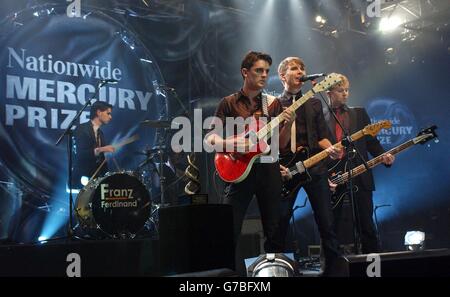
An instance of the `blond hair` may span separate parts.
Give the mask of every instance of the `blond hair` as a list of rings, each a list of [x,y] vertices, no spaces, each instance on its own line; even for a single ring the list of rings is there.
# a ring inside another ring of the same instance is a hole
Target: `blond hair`
[[[338,87],[343,87],[341,86],[345,85],[349,86],[350,84],[348,78],[343,74],[338,73],[338,76],[341,80],[341,82],[340,82],[329,89],[330,90],[332,90]]]
[[[290,64],[295,63],[299,64],[301,67],[301,68],[305,69],[305,65],[303,60],[301,58],[297,57],[288,57],[281,61],[278,67],[278,71],[279,75],[284,74],[286,73],[288,68]]]

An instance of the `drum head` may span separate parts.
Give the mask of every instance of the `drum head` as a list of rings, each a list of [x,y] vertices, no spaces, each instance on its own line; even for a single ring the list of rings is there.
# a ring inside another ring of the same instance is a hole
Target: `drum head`
[[[112,173],[99,180],[95,189],[92,201],[92,210],[95,221],[100,229],[110,235],[114,235],[118,237],[127,237],[135,234],[142,229],[150,214],[151,202],[148,191],[139,179],[127,173]]]

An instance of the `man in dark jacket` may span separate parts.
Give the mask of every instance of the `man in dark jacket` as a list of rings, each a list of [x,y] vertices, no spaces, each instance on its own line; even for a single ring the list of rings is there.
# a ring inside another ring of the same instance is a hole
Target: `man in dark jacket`
[[[90,118],[91,120],[78,126],[74,132],[74,148],[75,154],[73,170],[73,188],[82,188],[81,179],[83,177],[91,178],[97,170],[96,177],[103,175],[108,171],[107,162],[106,164],[104,153],[114,152],[115,148],[111,145],[107,145],[103,132],[100,128],[101,126],[109,123],[112,118],[112,105],[101,101],[97,101],[91,105]]]
[[[367,172],[355,177],[353,181],[358,190],[354,195],[355,202],[360,225],[360,234],[362,253],[372,253],[380,251],[378,239],[372,217],[373,209],[372,193],[375,189],[374,181],[371,169]],[[339,120],[350,135],[362,129],[366,126],[370,124],[370,119],[365,109],[361,107],[350,107],[346,105],[349,94],[349,80],[343,75],[341,75],[342,82],[331,88],[327,93],[333,110]],[[368,153],[375,157],[384,153],[385,151],[376,138],[368,135],[355,142],[355,147],[361,154],[365,161],[368,161]],[[336,124],[336,120],[329,113],[325,112],[325,118],[329,127],[331,136],[331,141],[334,143],[341,141],[344,134],[340,126]],[[342,223],[342,202],[335,209],[336,228],[339,228],[339,224]],[[394,161],[394,156],[390,154],[386,154],[382,156],[384,165],[390,166]],[[345,164],[345,156],[343,156],[341,161],[333,171],[340,171],[344,170]],[[354,157],[353,168],[363,163],[358,157]],[[332,189],[336,186],[332,184]]]
[[[327,178],[327,168],[325,162],[321,162],[309,170],[312,180],[304,184],[298,181],[295,177],[288,182],[298,185],[287,198],[282,200],[282,212],[279,226],[281,237],[285,239],[294,205],[300,186],[304,187],[313,210],[316,223],[318,227],[325,259],[325,266],[323,270],[323,276],[340,276],[337,262],[340,255],[339,246],[333,226],[333,215],[330,202],[331,196]],[[329,139],[328,129],[323,116],[321,101],[316,98],[311,98],[296,110],[296,117],[292,127],[290,141],[284,150],[280,149],[282,156],[281,163],[287,166],[281,166],[281,175],[286,176],[286,167],[294,164],[287,164],[297,161],[294,156],[299,149],[307,150],[310,156],[326,149],[330,157],[336,159],[341,155],[341,151],[333,147]],[[303,84],[302,78],[306,73],[305,65],[302,59],[295,57],[287,57],[279,64],[278,73],[284,88],[283,92],[279,99],[284,108],[288,108],[295,101],[302,97],[301,88]],[[285,163],[286,159],[293,160]]]

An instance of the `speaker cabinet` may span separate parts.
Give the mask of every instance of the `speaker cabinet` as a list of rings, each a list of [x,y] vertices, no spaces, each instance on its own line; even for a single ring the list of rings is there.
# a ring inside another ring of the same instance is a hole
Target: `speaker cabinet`
[[[380,264],[379,268],[380,276],[383,277],[437,276],[450,276],[450,249],[438,249],[434,250],[414,251],[379,253]],[[376,270],[374,257],[368,259],[368,255],[355,255],[353,256],[347,256],[342,258],[342,267],[344,272],[344,276],[355,277],[368,277],[367,270],[374,272]]]
[[[195,205],[177,206],[161,208],[159,214],[160,249],[161,253],[160,264],[161,271],[163,275],[172,275],[193,272],[227,268],[234,270],[234,266],[235,249],[233,237],[233,220],[232,209],[231,205],[211,204]]]

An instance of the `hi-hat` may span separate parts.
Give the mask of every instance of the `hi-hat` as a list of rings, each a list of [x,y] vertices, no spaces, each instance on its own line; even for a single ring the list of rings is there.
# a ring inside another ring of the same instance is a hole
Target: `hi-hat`
[[[140,123],[140,124],[154,128],[170,128],[171,124],[170,121],[160,120],[145,120]]]
[[[161,150],[166,150],[166,145],[160,146],[157,145],[150,149],[147,149],[139,151],[134,151],[133,154],[140,155],[144,155],[148,156],[158,152]]]

